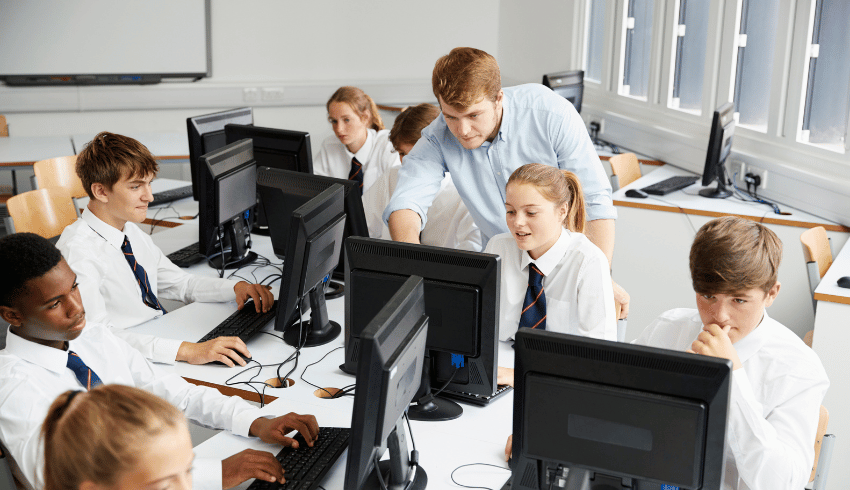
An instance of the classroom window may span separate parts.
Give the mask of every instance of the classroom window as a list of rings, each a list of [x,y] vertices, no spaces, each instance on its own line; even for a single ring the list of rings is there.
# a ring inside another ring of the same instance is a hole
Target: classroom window
[[[625,20],[623,24],[624,32],[623,78],[620,87],[620,94],[647,100],[649,77],[651,66],[651,50],[653,11],[653,0],[626,0]]]
[[[739,113],[739,124],[748,128],[766,133],[768,123],[771,79],[772,74],[778,15],[778,3],[774,0],[742,0],[741,19],[737,41],[737,62],[734,97],[735,111]]]
[[[813,20],[812,37],[809,53],[808,75],[802,129],[799,139],[804,142],[820,145],[836,151],[844,151],[850,105],[850,60],[847,54],[850,49],[850,32],[847,28],[847,20],[850,16],[850,3],[845,0],[817,0]]]
[[[587,33],[587,45],[585,77],[586,80],[600,83],[602,78],[602,66],[604,58],[605,16],[606,4],[607,0],[590,0],[589,5]]]
[[[675,42],[674,78],[671,99],[668,105],[672,108],[685,110],[697,114],[701,114],[704,71],[706,60],[706,45],[710,2],[702,0],[679,0],[678,23],[674,30]]]

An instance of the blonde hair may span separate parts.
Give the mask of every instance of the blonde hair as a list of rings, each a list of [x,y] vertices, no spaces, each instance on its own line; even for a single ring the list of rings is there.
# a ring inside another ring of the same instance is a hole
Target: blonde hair
[[[377,131],[385,129],[385,127],[376,105],[372,98],[359,88],[351,86],[343,86],[336,90],[326,104],[326,108],[329,112],[330,104],[336,102],[343,102],[349,105],[359,117],[368,116],[369,120],[369,127]]]
[[[41,435],[44,446],[45,462],[44,472],[45,490],[78,490],[81,484],[87,481],[106,486],[114,485],[122,473],[132,470],[137,463],[139,447],[168,428],[177,428],[186,423],[183,414],[173,405],[143,390],[123,385],[102,385],[88,392],[68,391],[59,396],[52,404],[43,425]]]
[[[485,98],[495,103],[501,87],[500,69],[494,57],[484,51],[468,47],[459,47],[452,50],[436,62],[432,75],[432,87],[435,97],[461,112]]]
[[[567,214],[562,225],[569,230],[575,232],[584,233],[586,222],[585,202],[582,188],[577,176],[569,171],[538,163],[532,163],[521,166],[513,172],[508,181],[506,188],[512,184],[532,184],[544,198],[551,202],[557,207],[567,204]]]

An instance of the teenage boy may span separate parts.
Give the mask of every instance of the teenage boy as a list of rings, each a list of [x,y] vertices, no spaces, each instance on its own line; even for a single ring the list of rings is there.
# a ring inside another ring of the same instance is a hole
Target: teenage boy
[[[821,404],[829,383],[819,358],[795,333],[767,315],[766,309],[774,302],[780,289],[777,273],[782,253],[781,240],[762,224],[728,215],[709,222],[698,231],[690,252],[690,270],[698,309],[676,309],[665,312],[645,329],[634,343],[729,359],[733,362],[732,389],[727,426],[724,489],[734,490],[757,489],[803,488],[808,480],[814,460],[814,444]]]
[[[158,171],[158,164],[146,147],[132,138],[102,131],[77,155],[76,170],[90,198],[89,204],[77,221],[65,228],[57,244],[72,270],[76,273],[90,320],[115,327],[115,333],[139,350],[147,358],[157,362],[172,363],[176,360],[197,364],[219,361],[229,366],[246,364],[237,351],[250,358],[246,345],[238,337],[222,337],[202,343],[183,342],[134,333],[127,329],[167,313],[157,298],[173,299],[184,302],[222,302],[236,300],[239,309],[252,297],[256,311],[268,311],[274,301],[269,287],[224,279],[199,277],[188,273],[175,266],[137,225],[145,219],[148,206],[152,199],[150,184]]]
[[[604,252],[610,264],[613,254],[616,211],[613,205],[611,187],[600,161],[581,119],[569,101],[537,83],[502,88],[499,67],[494,57],[481,50],[470,48],[456,48],[436,62],[432,76],[432,89],[439,103],[442,114],[422,132],[422,137],[405,158],[407,163],[399,172],[398,184],[383,216],[394,240],[417,243],[426,222],[428,209],[438,192],[445,173],[449,171],[457,190],[481,232],[484,247],[494,235],[509,232],[504,219],[505,190],[508,179],[514,170],[527,163],[540,163],[572,171],[578,176],[584,192],[588,218],[586,236]],[[622,306],[620,319],[628,315],[628,294],[614,283],[615,300]]]
[[[117,383],[145,389],[165,399],[183,411],[188,418],[209,426],[227,429],[238,435],[259,437],[265,442],[292,445],[294,441],[284,435],[293,430],[299,430],[311,444],[319,432],[313,415],[290,414],[270,419],[238,397],[225,397],[214,389],[191,385],[176,374],[165,373],[145,359],[141,354],[102,325],[87,321],[77,277],[56,248],[46,240],[34,234],[20,233],[0,238],[0,316],[10,324],[6,348],[0,351],[0,440],[12,458],[15,477],[30,488],[43,488],[43,455],[39,438],[41,425],[53,400],[67,390],[87,390],[99,384]],[[195,460],[193,466],[194,489],[216,489],[229,488],[251,478],[282,482],[284,475],[279,463],[270,453],[247,450],[221,461]]]

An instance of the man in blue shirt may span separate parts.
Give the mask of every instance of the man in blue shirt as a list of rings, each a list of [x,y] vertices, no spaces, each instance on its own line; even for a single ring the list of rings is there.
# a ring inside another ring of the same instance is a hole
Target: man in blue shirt
[[[432,78],[433,89],[443,113],[422,132],[422,137],[405,158],[396,189],[383,215],[394,240],[419,244],[419,232],[424,227],[427,211],[439,189],[445,172],[450,172],[454,183],[481,232],[484,244],[497,234],[508,232],[504,214],[505,188],[508,178],[515,169],[527,163],[541,163],[572,171],[578,176],[584,190],[588,220],[586,235],[607,255],[610,264],[613,252],[616,212],[612,200],[610,183],[579,115],[568,101],[541,85],[531,84],[502,89],[499,68],[494,58],[486,52],[472,48],[456,48],[436,62]],[[622,308],[620,319],[628,315],[628,294],[614,283],[615,299]]]

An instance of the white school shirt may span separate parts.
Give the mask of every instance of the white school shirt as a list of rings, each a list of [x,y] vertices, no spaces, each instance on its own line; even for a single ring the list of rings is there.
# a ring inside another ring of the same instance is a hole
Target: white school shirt
[[[151,286],[159,299],[165,298],[184,302],[222,302],[235,300],[235,281],[224,279],[199,277],[188,273],[173,264],[152,241],[151,237],[133,223],[126,223],[123,232],[102,221],[86,208],[80,218],[64,229],[56,245],[71,268],[76,274],[87,319],[114,327],[114,333],[135,347],[147,358],[157,362],[174,363],[181,341],[161,338],[132,332],[130,328],[160,316],[163,312],[148,307],[143,301],[140,287],[121,249],[126,234],[137,262],[145,269]]]
[[[43,489],[43,448],[40,444],[40,430],[52,402],[67,390],[84,390],[74,374],[67,366],[68,352],[29,341],[9,331],[5,350],[0,350],[0,440],[8,450],[14,462],[12,466],[17,478],[29,488]],[[146,360],[139,352],[117,337],[105,326],[88,322],[80,336],[69,342],[69,350],[73,351],[107,384],[121,384],[146,390],[170,402],[184,413],[187,418],[207,426],[229,430],[238,435],[247,437],[252,423],[261,415],[257,409],[238,397],[226,397],[214,389],[190,384],[178,375],[167,373]],[[193,465],[193,488],[221,490],[222,486],[222,469],[220,460],[196,459]]]
[[[446,174],[439,192],[433,203],[428,210],[427,224],[420,234],[420,244],[480,252],[482,248],[481,234],[452,182],[450,174]],[[363,204],[370,237],[391,240],[389,229],[383,221],[382,215],[394,191],[397,182],[400,166],[389,168],[363,195]]]
[[[726,436],[724,490],[801,489],[807,484],[814,461],[814,444],[819,416],[819,408],[829,385],[825,371],[817,355],[790,330],[764,313],[760,326],[733,345],[743,366],[733,372]],[[689,348],[704,327],[697,309],[675,309],[666,312],[652,322],[633,343],[682,351]]]
[[[351,153],[339,140],[336,136],[332,135],[325,139],[318,153],[314,156],[313,163],[314,174],[347,180],[350,172],[352,158],[356,157],[363,167],[363,189],[364,193],[372,186],[379,177],[391,167],[400,165],[399,154],[395,152],[392,144],[389,140],[389,130],[381,130],[367,129],[367,139],[363,146],[355,153]]]
[[[549,250],[536,260],[531,259],[527,252],[518,248],[512,234],[508,233],[494,236],[487,245],[485,252],[501,256],[501,277],[499,331],[500,341],[511,340],[517,331],[528,285],[529,264],[534,263],[544,275],[543,284],[546,301],[546,330],[614,341],[618,340],[612,284],[607,259],[603,252],[583,234],[562,229],[559,239]]]

